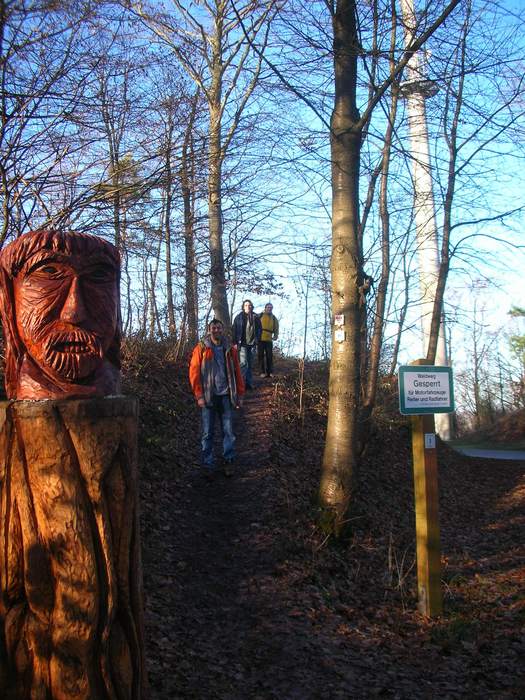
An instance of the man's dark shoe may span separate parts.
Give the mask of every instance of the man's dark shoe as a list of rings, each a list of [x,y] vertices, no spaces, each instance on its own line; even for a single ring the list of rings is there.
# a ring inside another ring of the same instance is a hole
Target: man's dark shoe
[[[233,466],[234,460],[232,459],[225,459],[223,465],[223,472],[224,476],[229,477],[233,475]]]
[[[202,468],[201,471],[202,476],[206,482],[211,482],[214,478],[217,472],[217,470],[216,469],[206,468]]]

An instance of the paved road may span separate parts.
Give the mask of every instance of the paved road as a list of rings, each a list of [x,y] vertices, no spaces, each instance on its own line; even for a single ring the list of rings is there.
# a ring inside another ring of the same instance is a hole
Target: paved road
[[[454,447],[455,450],[468,456],[491,459],[512,460],[525,461],[525,451],[501,450],[490,450],[474,448],[460,447]]]

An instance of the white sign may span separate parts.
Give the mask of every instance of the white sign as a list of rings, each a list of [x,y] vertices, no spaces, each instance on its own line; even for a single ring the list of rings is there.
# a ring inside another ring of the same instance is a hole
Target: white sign
[[[345,338],[345,331],[341,329],[336,329],[335,332],[335,341],[338,342],[344,342]]]
[[[452,377],[452,370],[448,367],[411,365],[400,367],[399,372],[399,391],[400,411],[404,414],[417,414],[450,412],[454,411],[454,403]]]
[[[436,447],[436,438],[435,433],[425,433],[424,436],[424,445],[426,449],[435,449]]]
[[[334,324],[337,326],[343,326],[344,324],[344,314],[336,314],[334,318]]]

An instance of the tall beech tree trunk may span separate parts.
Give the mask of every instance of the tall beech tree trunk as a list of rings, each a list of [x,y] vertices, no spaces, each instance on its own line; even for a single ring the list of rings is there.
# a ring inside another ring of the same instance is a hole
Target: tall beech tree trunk
[[[224,68],[223,42],[224,36],[225,2],[217,3],[214,19],[214,33],[210,35],[211,55],[211,82],[208,94],[209,124],[208,181],[208,208],[209,230],[211,303],[214,316],[223,322],[227,329],[230,325],[230,317],[226,289],[223,244],[222,178],[222,167],[224,156],[222,138],[222,93]]]
[[[212,306],[215,317],[222,321],[227,329],[230,325],[230,317],[226,289],[223,244],[222,182],[222,164],[223,158],[221,150],[220,101],[214,108],[210,107],[209,159],[208,194],[209,228],[210,266],[211,298]]]
[[[359,213],[359,185],[360,155],[363,132],[375,108],[393,82],[398,79],[411,57],[440,26],[461,0],[452,0],[435,20],[425,28],[419,37],[413,39],[395,66],[391,65],[390,76],[371,90],[364,114],[360,116],[356,103],[357,63],[361,50],[357,28],[357,0],[332,0],[325,3],[332,13],[335,99],[330,129],[332,172],[332,313],[343,317],[343,322],[336,325],[334,320],[332,331],[332,353],[330,369],[328,422],[319,496],[321,511],[321,523],[328,532],[336,535],[340,533],[351,497],[359,442],[360,381],[363,341],[365,331],[365,298],[369,282],[364,274]]]
[[[7,700],[140,700],[145,697],[145,674],[143,654],[142,577],[138,519],[137,402],[132,399],[122,397],[84,400],[13,401],[0,403],[0,663],[0,697]]]
[[[333,18],[333,36],[335,85],[335,103],[332,115],[330,137],[332,168],[332,253],[331,261],[332,291],[332,314],[337,315],[344,314],[344,339],[340,340],[335,334],[335,325],[332,330],[332,354],[330,368],[328,422],[320,488],[320,505],[323,511],[322,521],[326,529],[336,534],[340,532],[351,495],[353,475],[355,471],[360,387],[360,355],[362,315],[364,299],[362,250],[360,240],[359,209],[359,175],[362,128],[356,102],[357,62],[359,47],[356,23],[355,0],[339,0]]]

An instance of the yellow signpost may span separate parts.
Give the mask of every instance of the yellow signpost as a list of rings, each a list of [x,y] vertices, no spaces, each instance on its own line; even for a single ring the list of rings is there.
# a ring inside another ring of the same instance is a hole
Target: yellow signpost
[[[411,415],[412,425],[412,444],[415,502],[416,542],[419,611],[424,615],[434,617],[442,614],[441,561],[438,499],[437,459],[434,412],[450,412],[454,410],[452,382],[452,373],[450,368],[427,365],[426,360],[418,360],[408,366],[401,367],[399,371],[400,413]]]
[[[433,447],[425,446],[425,436],[435,435],[434,414],[412,416],[412,445],[415,503],[416,539],[419,611],[429,617],[440,615],[442,611],[441,572],[441,557],[438,500],[437,457],[434,439]]]

